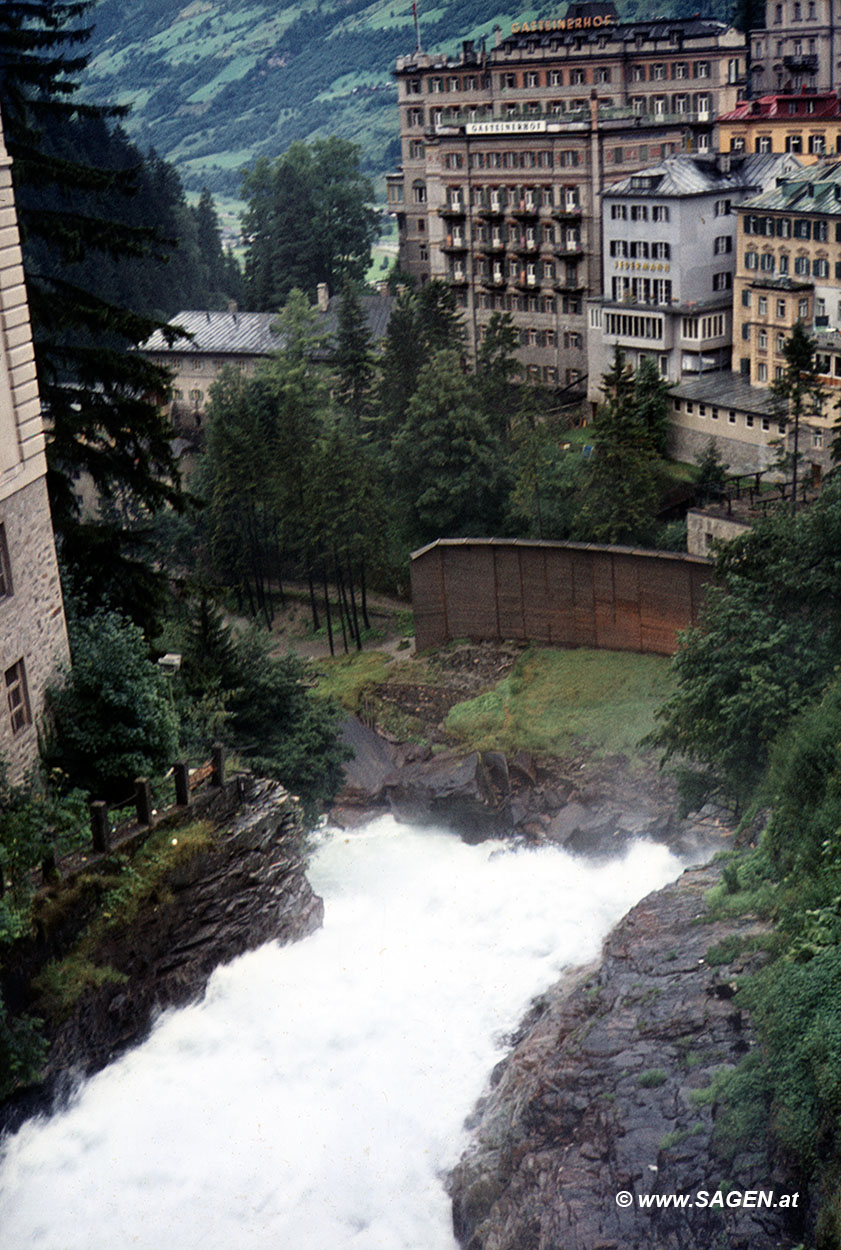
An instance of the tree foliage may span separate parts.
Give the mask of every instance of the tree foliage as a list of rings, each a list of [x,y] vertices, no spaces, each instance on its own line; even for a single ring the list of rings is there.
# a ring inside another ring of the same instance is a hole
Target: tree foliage
[[[781,513],[756,524],[751,531],[725,546],[716,556],[716,587],[709,591],[701,625],[686,632],[673,666],[679,687],[665,705],[655,738],[670,756],[682,756],[707,770],[711,781],[736,803],[746,803],[762,776],[773,741],[790,720],[811,701],[834,670],[841,642],[841,485],[831,482],[809,509],[793,518]]]
[[[88,619],[72,622],[70,632],[72,666],[62,684],[50,688],[47,698],[50,726],[43,757],[49,767],[60,769],[75,785],[89,791],[96,799],[123,799],[131,794],[134,777],[158,773],[172,763],[178,739],[177,720],[167,680],[150,657],[141,629],[123,617],[100,611]]]
[[[334,292],[346,278],[361,282],[369,265],[371,244],[376,236],[377,215],[369,206],[374,197],[372,185],[359,172],[360,149],[349,141],[332,136],[309,144],[297,142],[273,162],[261,157],[243,180],[248,206],[243,225],[249,241],[245,270],[246,296],[253,308],[272,311],[281,307],[291,290],[297,287],[314,297],[318,284],[325,283]]]

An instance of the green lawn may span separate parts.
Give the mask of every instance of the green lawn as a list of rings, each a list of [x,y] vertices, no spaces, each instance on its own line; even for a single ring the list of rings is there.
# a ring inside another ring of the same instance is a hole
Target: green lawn
[[[602,753],[635,754],[641,738],[654,727],[654,712],[671,690],[668,657],[580,649],[571,651],[535,650],[526,653],[511,672],[494,690],[452,708],[445,723],[448,732],[476,749],[499,749],[510,753],[522,748],[538,754],[562,754],[578,738]]]

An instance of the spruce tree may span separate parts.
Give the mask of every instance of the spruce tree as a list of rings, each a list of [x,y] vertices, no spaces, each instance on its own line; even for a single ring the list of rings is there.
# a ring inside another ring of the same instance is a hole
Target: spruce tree
[[[83,48],[90,31],[83,23],[92,6],[88,0],[9,0],[0,7],[0,108],[18,208],[39,384],[48,424],[47,450],[53,515],[64,560],[73,559],[103,598],[123,553],[121,538],[127,521],[182,499],[167,424],[155,399],[167,391],[168,375],[132,349],[165,324],[101,292],[90,278],[98,259],[126,263],[130,258],[165,257],[169,248],[155,231],[131,223],[125,209],[137,186],[141,160],[132,145],[110,142],[111,131],[122,110],[89,105],[80,98],[78,79],[87,64]],[[99,496],[111,506],[111,519],[82,519],[74,482],[87,472]],[[102,549],[103,530],[109,531],[108,557],[95,577],[91,561]],[[92,151],[91,135],[101,140]]]

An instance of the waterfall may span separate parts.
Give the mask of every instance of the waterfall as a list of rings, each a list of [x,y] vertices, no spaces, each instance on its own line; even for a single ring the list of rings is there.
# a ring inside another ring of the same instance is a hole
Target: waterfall
[[[526,849],[495,841],[471,847],[446,830],[415,830],[384,817],[355,832],[327,830],[319,834],[308,876],[325,901],[325,928],[293,946],[267,945],[216,970],[202,1002],[161,1015],[148,1040],[81,1085],[66,1110],[30,1121],[5,1142],[0,1161],[0,1250],[409,1250],[454,1250],[450,1208],[441,1180],[468,1142],[464,1122],[531,999],[557,979],[563,968],[594,959],[608,930],[640,897],[677,876],[682,864],[664,847],[640,842],[619,860],[597,863],[569,856],[558,848]]]

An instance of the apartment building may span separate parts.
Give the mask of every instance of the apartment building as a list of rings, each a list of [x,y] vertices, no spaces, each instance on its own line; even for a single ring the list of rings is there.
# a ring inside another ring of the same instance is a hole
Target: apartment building
[[[601,381],[617,346],[634,369],[645,356],[654,359],[663,378],[672,381],[730,368],[732,333],[732,293],[736,254],[736,205],[800,168],[796,156],[695,155],[673,155],[612,185],[603,192],[602,296],[588,300],[588,399],[599,402]]]
[[[718,22],[695,19],[620,24],[610,4],[575,4],[560,19],[517,25],[490,50],[466,42],[456,59],[419,52],[396,62],[403,167],[387,179],[389,204],[398,217],[401,266],[422,281],[437,277],[453,283],[464,312],[471,350],[477,346],[494,311],[511,312],[521,337],[521,358],[531,376],[559,386],[581,387],[587,369],[584,297],[601,292],[601,196],[609,184],[673,153],[711,150],[714,115],[735,105],[746,68],[743,36]]]
[[[735,109],[718,117],[719,148],[722,152],[768,154],[796,154],[803,164],[815,163],[825,155],[841,152],[841,102],[833,92],[810,94],[773,94],[741,102]]]
[[[841,82],[841,3],[837,0],[765,0],[765,29],[752,31],[750,49],[750,74],[754,97],[771,92],[825,92],[837,90]]]
[[[821,412],[809,412],[801,423],[798,444],[815,482],[831,466],[830,453],[841,380],[841,162],[825,161],[784,174],[765,192],[733,206],[737,224],[733,297],[733,370],[695,379],[684,377],[673,389],[671,453],[682,459],[693,459],[712,436],[735,473],[770,469],[791,441],[792,432],[783,406],[776,400],[771,386],[785,371],[784,345],[798,321],[816,338],[818,364],[827,396]]]
[[[43,708],[46,687],[70,658],[46,483],[45,444],[11,176],[11,165],[0,130],[0,670],[5,703],[0,714],[0,753],[9,781],[20,782],[38,760],[38,721]]]

